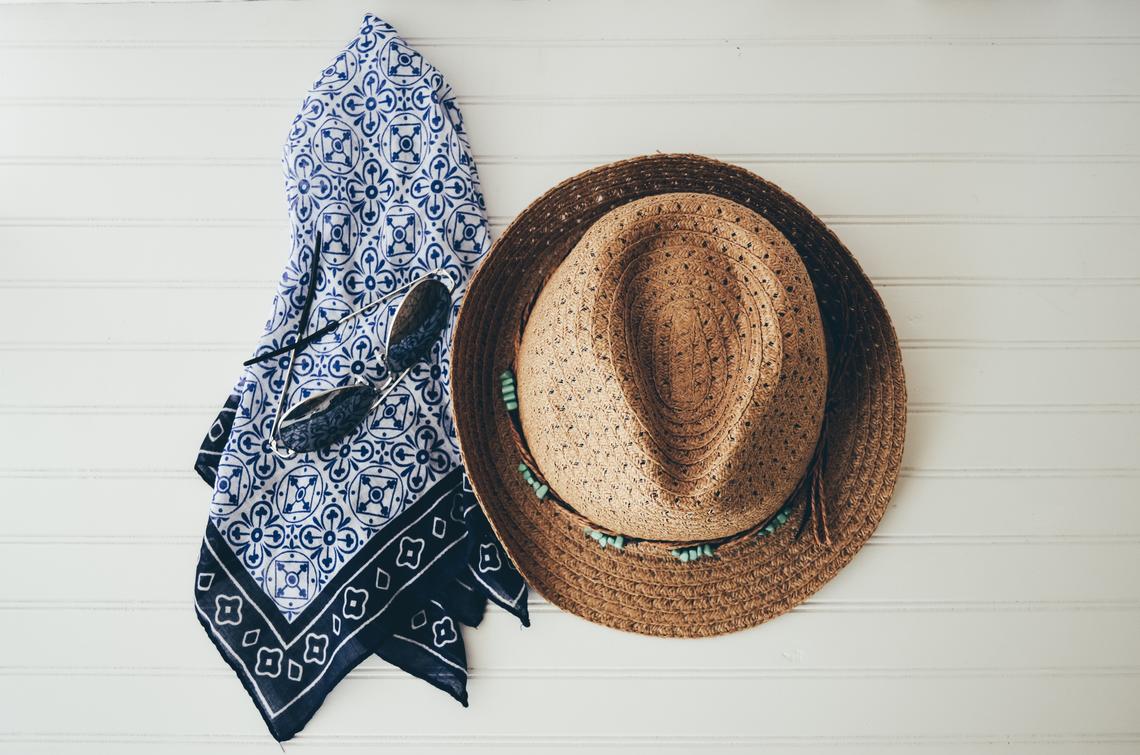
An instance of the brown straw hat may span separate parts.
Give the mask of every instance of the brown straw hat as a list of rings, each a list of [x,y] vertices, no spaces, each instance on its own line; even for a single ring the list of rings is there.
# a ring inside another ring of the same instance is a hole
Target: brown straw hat
[[[552,603],[595,622],[643,634],[690,637],[726,633],[756,625],[804,601],[852,558],[880,521],[898,477],[905,433],[906,393],[899,345],[883,303],[853,257],[819,219],[778,188],[744,169],[694,155],[654,155],[598,167],[565,181],[532,203],[502,234],[470,283],[455,331],[451,376],[457,429],[468,477],[490,521],[520,573]]]

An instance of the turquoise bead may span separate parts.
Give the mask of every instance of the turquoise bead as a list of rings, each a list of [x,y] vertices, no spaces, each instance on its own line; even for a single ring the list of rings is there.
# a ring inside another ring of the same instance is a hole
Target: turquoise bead
[[[513,379],[514,376],[512,370],[506,370],[500,374],[500,380]]]
[[[535,489],[536,496],[541,500],[545,498],[549,491],[548,485],[543,484]]]
[[[684,551],[679,555],[679,560],[684,563],[687,563],[690,559],[690,555],[688,551]]]
[[[514,411],[518,409],[518,405],[517,401],[508,401],[506,404],[506,408],[511,411]]]
[[[524,473],[529,471],[529,469],[525,463],[520,463],[518,466],[518,470],[520,473]]]
[[[708,544],[704,544],[702,549],[704,556],[712,556],[714,552],[712,546]]]
[[[618,535],[614,540],[614,544],[618,549],[622,549],[624,545],[624,538],[622,535]]]

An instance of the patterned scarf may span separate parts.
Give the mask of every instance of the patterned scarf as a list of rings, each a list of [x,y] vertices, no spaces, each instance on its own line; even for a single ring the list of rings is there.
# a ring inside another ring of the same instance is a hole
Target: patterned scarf
[[[431,353],[351,437],[331,448],[286,459],[270,450],[269,438],[290,355],[286,354],[248,365],[204,440],[195,469],[214,488],[210,513],[194,583],[198,619],[246,688],[275,738],[286,741],[301,729],[340,679],[371,653],[444,690],[466,705],[466,660],[459,625],[478,625],[488,598],[527,623],[526,586],[500,549],[465,480],[452,423],[448,385],[450,323]],[[322,71],[290,129],[283,157],[294,244],[256,354],[272,352],[434,269],[445,269],[458,283],[456,309],[466,280],[490,245],[483,201],[459,110],[444,78],[380,19],[368,15],[357,37]],[[385,377],[383,360],[369,355],[384,348],[387,328],[399,298],[297,350],[287,406],[359,376],[378,383]],[[300,334],[303,305],[312,290],[309,326]],[[313,280],[314,239],[318,231],[324,240]]]

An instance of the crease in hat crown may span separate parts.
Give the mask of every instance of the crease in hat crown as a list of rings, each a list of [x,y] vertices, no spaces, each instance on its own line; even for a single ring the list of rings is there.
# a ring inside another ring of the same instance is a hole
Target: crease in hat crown
[[[641,198],[607,212],[588,229],[543,285],[525,322],[516,358],[519,419],[530,450],[548,484],[562,500],[592,522],[634,538],[669,541],[715,540],[748,530],[774,517],[803,478],[817,446],[827,393],[827,356],[818,304],[804,263],[790,242],[762,216],[728,199],[697,193],[670,193]]]

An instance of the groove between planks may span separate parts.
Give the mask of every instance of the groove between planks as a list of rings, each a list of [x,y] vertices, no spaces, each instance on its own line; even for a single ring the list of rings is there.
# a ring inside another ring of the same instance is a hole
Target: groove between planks
[[[898,339],[904,350],[1001,350],[1016,349],[1039,350],[1140,350],[1140,339],[1080,339],[1003,340],[953,339],[916,339],[906,337]],[[42,342],[0,342],[0,352],[171,352],[220,352],[249,353],[250,342],[186,342],[176,341],[154,342]]]
[[[872,614],[968,612],[975,613],[1025,613],[1088,612],[1111,613],[1140,611],[1140,600],[1089,600],[1085,601],[1063,600],[1001,600],[979,601],[945,600],[828,600],[810,598],[790,610],[799,613],[868,613]],[[102,611],[123,612],[146,611],[169,611],[185,613],[190,605],[189,601],[137,600],[133,601],[35,600],[0,600],[0,611],[30,611],[43,612],[66,611]],[[559,614],[564,612],[536,595],[531,595],[529,609],[531,614]]]
[[[901,478],[949,479],[1019,479],[1024,478],[1045,479],[1140,478],[1140,467],[1070,468],[1052,467],[1028,468],[917,468],[903,466],[900,473]],[[191,470],[179,468],[159,469],[131,468],[92,468],[60,467],[56,468],[0,468],[0,479],[129,479],[133,480],[156,479],[182,480],[199,479]]]
[[[1071,404],[970,404],[923,402],[909,402],[908,414],[929,414],[984,415],[1003,414],[1013,415],[1070,414],[1118,415],[1140,413],[1140,404],[1075,403]],[[50,416],[54,415],[115,416],[209,416],[219,408],[214,405],[180,405],[35,404],[22,404],[0,405],[0,416]]]
[[[471,36],[405,37],[406,41],[415,48],[482,47],[491,46],[524,49],[570,48],[717,47],[768,47],[803,46],[808,47],[993,46],[1071,47],[1140,46],[1140,36],[1130,35],[1015,36],[901,35],[827,35],[716,37],[701,39],[668,37],[622,38],[567,37],[555,38],[538,36],[518,37]],[[0,42],[0,49],[57,50],[65,51],[130,49],[135,50],[170,49],[206,51],[232,49],[335,49],[344,43],[344,38],[299,38],[214,40],[112,39],[80,39],[10,40]]]
[[[476,106],[521,106],[566,108],[591,107],[627,107],[633,105],[707,107],[711,106],[845,104],[940,104],[1051,105],[1140,105],[1140,94],[1052,94],[961,92],[937,93],[915,92],[883,93],[739,93],[720,95],[685,94],[657,95],[631,93],[601,96],[499,95],[470,95],[457,98],[460,108]],[[89,108],[217,108],[236,110],[295,106],[298,99],[290,97],[220,97],[216,98],[132,97],[44,97],[0,96],[0,107]]]
[[[820,215],[825,223],[835,226],[856,225],[915,225],[934,226],[957,225],[1029,225],[1034,226],[1081,225],[1106,225],[1127,226],[1140,225],[1140,215],[996,215],[914,214],[875,215],[869,214]],[[104,217],[0,217],[0,227],[73,227],[96,228],[110,227],[133,228],[189,228],[202,227],[225,228],[284,228],[284,222],[279,218],[218,218],[200,217],[166,218]],[[494,236],[499,233],[514,217],[490,215],[488,219]]]
[[[1057,164],[1132,164],[1140,162],[1140,153],[1088,153],[934,152],[893,153],[723,153],[711,152],[706,155],[723,161],[740,164],[1003,164],[1026,165]],[[10,155],[0,155],[0,165],[91,167],[271,167],[281,164],[278,158],[258,157],[87,155]],[[519,156],[476,153],[473,158],[477,165],[523,165],[528,166],[593,165],[615,161],[632,156],[627,153],[543,155]]]
[[[984,679],[1003,678],[1046,679],[1139,677],[1139,666],[1089,666],[1014,668],[1002,667],[812,668],[791,668],[773,667],[735,668],[679,667],[659,666],[652,668],[608,666],[604,667],[584,667],[468,668],[469,679],[630,680],[715,680],[821,679],[836,680],[889,679]],[[0,666],[0,678],[27,677],[166,678],[231,678],[233,673],[229,668],[162,666]],[[355,668],[349,677],[351,681],[381,680],[420,681],[399,668]]]
[[[471,746],[485,748],[554,748],[580,751],[601,747],[634,747],[699,751],[711,748],[772,747],[897,747],[998,746],[1005,750],[1014,745],[1112,745],[1140,743],[1140,732],[1103,733],[1083,732],[1039,734],[937,735],[902,734],[898,735],[738,735],[713,733],[697,735],[624,733],[615,735],[573,734],[406,734],[385,732],[374,734],[304,734],[290,741],[287,748],[377,746],[390,747]],[[267,747],[267,734],[142,734],[126,732],[80,732],[70,733],[14,731],[0,734],[0,743],[27,744],[188,744]]]
[[[11,278],[0,281],[0,289],[31,290],[85,289],[90,290],[226,290],[259,292],[273,290],[276,282],[233,279],[201,279],[197,280],[175,279],[88,279]],[[1100,277],[1011,277],[1005,276],[983,277],[894,276],[880,275],[873,279],[877,287],[915,288],[919,287],[980,288],[1130,287],[1140,286],[1140,276]]]
[[[875,533],[867,542],[867,546],[1035,546],[1140,545],[1140,533],[1104,535],[999,535],[881,534]],[[157,547],[169,545],[191,545],[201,541],[201,537],[185,536],[133,534],[129,536],[97,536],[91,535],[63,536],[52,534],[27,534],[7,536],[0,535],[0,545],[19,546],[64,547],[70,546]]]

